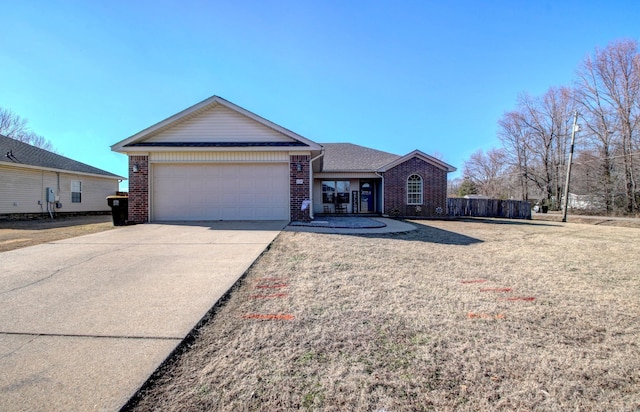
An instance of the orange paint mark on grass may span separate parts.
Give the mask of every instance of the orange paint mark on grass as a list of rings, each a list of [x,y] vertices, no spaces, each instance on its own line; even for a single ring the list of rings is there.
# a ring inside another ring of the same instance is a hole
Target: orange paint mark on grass
[[[533,297],[511,297],[509,298],[503,298],[500,300],[511,301],[533,301],[537,298]]]
[[[292,320],[296,317],[295,316],[291,314],[248,314],[243,316],[244,319],[248,319],[269,320]]]
[[[285,293],[277,293],[279,294],[261,295],[252,295],[248,297],[252,299],[267,298],[279,298],[286,297],[289,295]]]
[[[467,315],[468,318],[473,319],[504,319],[505,315],[501,313],[496,314],[494,315],[486,313],[479,313],[469,312]]]
[[[461,280],[460,283],[464,284],[468,284],[483,283],[487,281],[486,279],[474,279],[470,280]]]
[[[255,288],[258,289],[274,289],[288,287],[288,284],[276,284],[274,285],[256,285]]]
[[[481,287],[480,292],[511,292],[512,290],[512,288],[482,288]]]

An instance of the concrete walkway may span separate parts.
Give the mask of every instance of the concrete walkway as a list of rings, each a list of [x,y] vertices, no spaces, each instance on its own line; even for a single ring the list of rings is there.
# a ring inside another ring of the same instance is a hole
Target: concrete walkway
[[[124,227],[91,235],[0,253],[0,411],[116,410],[120,409],[206,313],[249,267],[285,226],[287,222],[206,222],[190,224],[152,224]]]
[[[382,218],[334,217],[330,219],[317,219],[321,222],[317,224],[309,224],[305,225],[295,224],[291,224],[284,229],[286,231],[322,233],[341,234],[370,234],[393,233],[398,233],[412,231],[418,228],[410,223],[388,218]],[[375,221],[380,224],[369,226],[377,226],[364,228],[358,224],[358,219],[362,219],[366,221]],[[323,224],[324,221],[328,221],[326,225]]]

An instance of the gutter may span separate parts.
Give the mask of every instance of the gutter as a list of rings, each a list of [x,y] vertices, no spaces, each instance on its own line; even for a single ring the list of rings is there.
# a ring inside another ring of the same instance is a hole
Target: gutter
[[[323,147],[320,154],[309,161],[310,174],[309,179],[310,177],[310,183],[309,185],[310,191],[309,195],[310,201],[309,209],[310,219],[314,220],[313,203],[313,162],[318,159],[324,156],[324,147]]]

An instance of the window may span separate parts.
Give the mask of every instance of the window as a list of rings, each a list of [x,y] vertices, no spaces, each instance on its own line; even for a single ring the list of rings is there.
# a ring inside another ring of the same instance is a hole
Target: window
[[[73,180],[75,181],[71,181],[71,202],[74,203],[81,203],[82,183],[78,180]]]
[[[336,185],[337,203],[340,204],[345,204],[350,202],[350,181],[336,181]]]
[[[419,205],[423,204],[423,182],[421,176],[414,174],[408,177],[407,184],[407,203],[410,205]]]
[[[322,184],[322,198],[323,203],[328,203],[330,204],[334,203],[335,191],[335,182],[333,181],[323,181]]]
[[[350,202],[350,181],[322,181],[322,195],[323,203],[336,204],[344,204]]]

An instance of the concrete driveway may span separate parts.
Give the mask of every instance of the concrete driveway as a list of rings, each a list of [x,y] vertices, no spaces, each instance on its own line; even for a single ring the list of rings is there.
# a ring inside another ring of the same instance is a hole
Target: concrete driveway
[[[205,222],[190,224],[148,224],[124,227],[91,235],[0,253],[0,410],[119,410],[216,302],[237,280],[274,239],[287,222]]]

